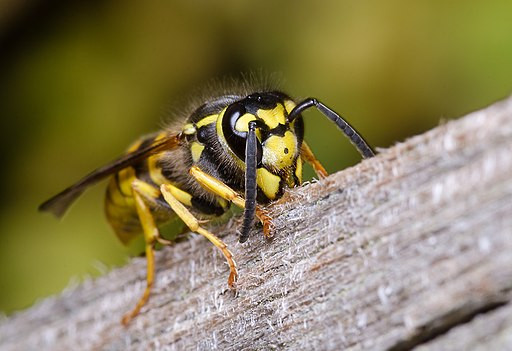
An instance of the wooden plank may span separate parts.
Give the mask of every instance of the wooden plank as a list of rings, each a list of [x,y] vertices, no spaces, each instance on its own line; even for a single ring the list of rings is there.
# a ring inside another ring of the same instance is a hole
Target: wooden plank
[[[512,288],[512,97],[458,120],[447,123],[381,152],[378,156],[320,181],[291,191],[270,208],[276,224],[276,237],[268,243],[256,229],[247,244],[238,244],[233,234],[239,218],[230,221],[226,227],[212,229],[227,234],[225,239],[239,263],[240,277],[236,296],[226,288],[227,268],[221,255],[203,238],[197,236],[157,254],[158,271],[155,289],[149,303],[127,329],[119,324],[122,314],[132,308],[144,288],[145,260],[137,258],[125,267],[114,270],[99,279],[87,281],[0,322],[0,350],[38,350],[97,349],[120,350],[156,349],[174,350],[193,349],[205,350],[306,349],[336,350],[343,349],[409,350],[419,346],[423,349],[456,349],[461,346],[511,350],[510,303]]]
[[[416,351],[441,350],[473,350],[477,351],[494,350],[509,350],[512,343],[512,304],[506,306],[478,316],[471,321],[454,328],[447,333],[433,340],[418,347]]]

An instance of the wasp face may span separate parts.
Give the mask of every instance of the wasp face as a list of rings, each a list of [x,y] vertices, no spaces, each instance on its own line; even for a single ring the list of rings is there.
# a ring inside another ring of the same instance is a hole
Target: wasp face
[[[302,118],[289,124],[288,113],[294,106],[293,101],[283,94],[277,92],[253,93],[243,99],[228,106],[222,116],[222,133],[229,148],[240,160],[245,160],[245,148],[249,122],[254,120],[257,124],[257,157],[258,167],[264,167],[275,172],[281,171],[293,166],[298,156],[303,137],[303,127]]]
[[[303,139],[303,122],[301,117],[290,122],[288,116],[295,105],[291,99],[282,93],[278,92],[265,92],[252,94],[227,106],[218,122],[217,128],[223,139],[223,143],[235,157],[239,159],[239,164],[244,164],[249,124],[252,120],[256,124],[257,150],[257,168],[256,173],[257,183],[267,201],[278,198],[282,193],[284,185],[295,186],[301,183],[302,170],[299,155]]]

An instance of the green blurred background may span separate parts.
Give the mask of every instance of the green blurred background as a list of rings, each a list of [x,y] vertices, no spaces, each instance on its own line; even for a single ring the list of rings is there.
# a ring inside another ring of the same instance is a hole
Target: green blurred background
[[[83,196],[62,221],[35,211],[39,203],[95,168],[118,156],[134,138],[159,128],[170,110],[202,84],[214,78],[262,69],[267,72],[280,72],[284,80],[282,89],[297,97],[315,96],[347,117],[373,146],[386,147],[436,126],[443,120],[460,116],[507,96],[512,92],[512,1],[331,1],[327,2],[245,1],[93,1],[83,2],[2,0],[0,4],[0,93],[1,137],[0,228],[0,310],[6,313],[27,307],[37,299],[59,291],[72,282],[125,263],[131,250],[124,248],[110,230],[103,214],[103,186],[94,187]],[[316,112],[307,112],[306,117],[306,138],[331,173],[358,162],[358,155],[333,127]]]

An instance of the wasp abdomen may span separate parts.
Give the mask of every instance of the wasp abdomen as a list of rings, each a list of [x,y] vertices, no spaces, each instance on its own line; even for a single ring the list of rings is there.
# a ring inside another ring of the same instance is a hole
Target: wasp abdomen
[[[106,191],[105,202],[105,211],[107,219],[114,230],[119,239],[125,244],[140,233],[142,229],[138,217],[135,207],[132,189],[132,183],[136,178],[136,169],[140,169],[145,162],[142,161],[132,167],[128,167],[116,173],[111,177]],[[151,136],[135,143],[129,148],[127,152],[133,152],[152,142],[155,138]]]
[[[196,187],[186,186],[190,177],[186,171],[191,165],[183,155],[191,150],[186,147],[175,150],[159,152],[120,171],[112,176],[106,191],[105,204],[105,211],[107,218],[120,240],[125,244],[141,233],[142,229],[135,205],[133,183],[137,182],[137,190],[150,209],[157,224],[165,223],[174,217],[174,213],[160,192],[160,186],[164,184],[168,185],[176,199],[194,211],[201,214],[218,216],[223,214],[228,207],[227,203],[208,196],[204,190]],[[126,152],[134,152],[147,147],[165,137],[167,133],[163,132],[151,135],[133,144]]]

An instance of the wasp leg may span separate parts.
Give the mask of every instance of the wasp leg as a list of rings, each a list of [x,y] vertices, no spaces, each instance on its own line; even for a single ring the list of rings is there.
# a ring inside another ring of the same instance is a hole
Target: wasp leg
[[[317,160],[309,146],[304,141],[301,147],[301,157],[312,166],[315,172],[320,179],[322,179],[328,176],[327,172],[320,162]]]
[[[136,179],[132,183],[132,189],[136,210],[143,229],[145,241],[145,251],[147,263],[147,282],[145,290],[142,296],[139,300],[135,308],[130,312],[124,315],[121,322],[126,325],[139,313],[141,309],[148,301],[154,281],[155,264],[154,259],[154,245],[156,241],[164,245],[170,245],[173,243],[161,237],[150,210],[147,204],[147,202],[159,196],[158,190],[144,182]]]
[[[230,251],[225,243],[220,239],[199,225],[199,222],[182,203],[180,203],[172,193],[172,190],[169,185],[163,184],[160,189],[165,201],[169,204],[172,209],[185,224],[189,227],[191,231],[195,232],[207,238],[214,245],[221,250],[227,261],[230,269],[230,274],[228,278],[228,286],[232,289],[238,276],[236,264]]]
[[[204,188],[228,201],[232,202],[237,206],[243,208],[245,207],[245,201],[242,196],[241,196],[228,186],[217,179],[211,176],[204,172],[197,166],[192,166],[189,172]]]
[[[192,166],[189,172],[196,180],[198,183],[211,192],[217,195],[241,208],[245,208],[245,201],[241,196],[228,186],[217,179],[205,173],[198,166]],[[272,231],[274,227],[272,220],[265,209],[258,205],[256,207],[256,215],[262,224],[265,237],[268,238],[272,237]]]
[[[156,241],[166,245],[171,244],[171,242],[160,237],[159,232],[145,198],[150,198],[158,197],[158,190],[137,179],[132,182],[132,191],[136,209],[143,230],[145,242],[145,251],[147,263],[146,287],[143,294],[132,311],[125,314],[122,319],[122,324],[126,325],[137,315],[138,315],[141,309],[148,301],[154,281],[155,266],[154,253],[154,245]]]
[[[273,237],[274,227],[274,223],[273,225],[272,219],[269,215],[267,210],[257,205],[256,208],[256,215],[258,219],[259,219],[263,226],[263,232],[266,239],[269,239]]]

